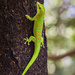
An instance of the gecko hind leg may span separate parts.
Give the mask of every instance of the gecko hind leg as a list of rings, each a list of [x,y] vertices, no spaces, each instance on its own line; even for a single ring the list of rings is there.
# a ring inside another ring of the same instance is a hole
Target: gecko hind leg
[[[35,42],[36,38],[34,36],[30,36],[28,40],[28,38],[25,38],[23,39],[27,41],[23,44],[26,44],[28,41],[28,45],[31,45],[29,44],[31,41]]]

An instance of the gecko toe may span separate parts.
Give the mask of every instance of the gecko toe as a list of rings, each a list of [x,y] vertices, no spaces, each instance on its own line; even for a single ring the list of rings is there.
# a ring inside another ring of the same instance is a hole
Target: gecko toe
[[[23,39],[26,40],[26,38]]]
[[[26,43],[27,42],[23,43],[26,44]]]

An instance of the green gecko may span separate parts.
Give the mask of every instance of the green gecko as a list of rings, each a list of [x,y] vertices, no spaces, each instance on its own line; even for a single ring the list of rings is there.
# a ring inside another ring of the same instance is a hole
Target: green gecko
[[[27,18],[28,19],[32,21],[34,21],[34,25],[33,32],[34,36],[30,36],[29,40],[28,37],[26,40],[25,38],[23,39],[27,41],[24,43],[25,45],[28,41],[28,46],[29,44],[29,42],[33,41],[35,44],[34,54],[33,55],[30,61],[24,70],[22,74],[23,75],[25,75],[28,70],[30,67],[34,62],[38,56],[39,54],[41,45],[44,47],[43,39],[42,34],[43,25],[44,19],[45,10],[44,5],[38,2],[36,3],[37,7],[37,13],[33,18],[29,17],[31,16],[25,15]]]

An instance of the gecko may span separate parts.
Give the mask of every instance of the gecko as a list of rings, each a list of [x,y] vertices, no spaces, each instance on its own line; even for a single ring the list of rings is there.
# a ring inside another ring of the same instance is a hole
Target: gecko
[[[22,74],[23,75],[25,75],[28,70],[30,67],[34,62],[38,56],[40,51],[41,46],[43,46],[43,48],[45,48],[44,45],[44,43],[42,35],[43,23],[44,21],[45,9],[44,5],[38,2],[36,3],[37,9],[37,14],[33,17],[32,18],[28,15],[25,15],[27,19],[31,20],[29,21],[34,21],[33,34],[35,36],[30,36],[28,40],[28,38],[24,38],[25,42],[24,44],[26,44],[28,41],[28,45],[30,45],[30,42],[33,41],[35,43],[34,48],[34,52],[32,57],[28,64],[24,70]]]

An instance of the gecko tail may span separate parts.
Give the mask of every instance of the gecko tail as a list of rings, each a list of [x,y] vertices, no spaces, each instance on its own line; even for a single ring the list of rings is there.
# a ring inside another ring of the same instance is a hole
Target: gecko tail
[[[25,74],[28,70],[30,67],[34,62],[38,56],[40,49],[38,51],[37,48],[34,52],[34,53],[30,61],[24,70],[22,74],[22,75],[26,75]]]

